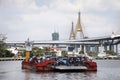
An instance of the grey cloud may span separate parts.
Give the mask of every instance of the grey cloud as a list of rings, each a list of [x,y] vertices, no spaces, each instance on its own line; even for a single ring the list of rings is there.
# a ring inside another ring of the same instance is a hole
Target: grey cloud
[[[60,39],[68,39],[71,26],[71,21],[75,22],[74,23],[75,26],[77,21],[77,15],[80,8],[81,14],[81,21],[83,25],[83,27],[85,27],[86,34],[90,37],[100,36],[104,36],[104,34],[109,35],[113,31],[120,34],[119,31],[120,29],[119,24],[120,26],[119,20],[120,22],[120,18],[119,14],[120,12],[119,8],[120,9],[118,4],[119,0],[97,0],[95,1],[97,2],[93,3],[95,0],[71,0],[28,0],[0,0],[0,29],[1,27],[0,32],[3,33],[7,33],[8,39],[9,40],[26,40],[27,37],[29,37],[35,40],[50,40],[51,38],[51,33],[54,32],[54,27],[57,28],[59,28],[58,32],[60,33]],[[15,38],[18,37],[19,35],[19,38]],[[116,3],[117,5],[117,6],[115,5]],[[106,29],[109,28],[108,30]]]

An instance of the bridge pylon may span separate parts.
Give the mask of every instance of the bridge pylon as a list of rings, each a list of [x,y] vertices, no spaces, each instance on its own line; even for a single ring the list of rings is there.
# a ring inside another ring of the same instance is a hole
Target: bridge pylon
[[[75,30],[75,38],[80,37],[80,39],[83,39],[84,37],[84,35],[81,23],[80,18],[80,11],[78,14],[78,19]],[[80,32],[79,33],[79,34],[76,33]],[[77,37],[77,35],[78,35],[78,36]]]
[[[75,35],[74,28],[74,23],[72,21],[72,26],[70,34],[69,40],[74,39],[75,39]]]

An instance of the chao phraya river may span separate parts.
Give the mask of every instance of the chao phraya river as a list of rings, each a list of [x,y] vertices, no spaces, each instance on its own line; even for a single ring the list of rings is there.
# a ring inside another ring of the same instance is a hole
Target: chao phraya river
[[[21,67],[21,61],[0,61],[0,80],[120,80],[120,60],[96,60],[96,61],[98,65],[98,71],[96,72],[71,72],[67,73],[67,72],[62,73],[56,72],[50,72],[46,73],[38,72],[32,72],[28,70],[22,70]]]

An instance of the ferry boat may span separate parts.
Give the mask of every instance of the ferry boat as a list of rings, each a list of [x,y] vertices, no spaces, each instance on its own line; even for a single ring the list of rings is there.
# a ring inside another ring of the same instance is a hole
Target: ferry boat
[[[58,58],[54,58],[44,59],[46,60],[39,62],[41,61],[39,61],[35,58],[32,59],[34,60],[26,62],[25,60],[23,61],[22,62],[22,69],[28,69],[34,71],[42,72],[42,71],[46,72],[44,71],[55,71],[59,72],[70,71],[74,72],[73,71],[75,72],[78,71],[76,72],[81,71],[97,71],[97,66],[96,62],[94,62],[90,60],[84,58],[84,60],[81,59],[84,57],[70,57],[68,58],[64,57],[60,57]]]

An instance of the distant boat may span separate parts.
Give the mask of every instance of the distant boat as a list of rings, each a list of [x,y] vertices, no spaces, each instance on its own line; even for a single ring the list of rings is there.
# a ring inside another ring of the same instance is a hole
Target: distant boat
[[[98,56],[98,58],[106,58],[106,53],[99,53]]]

